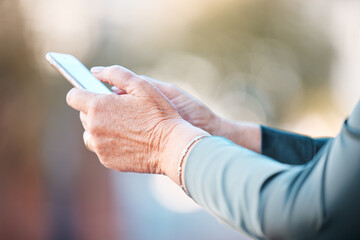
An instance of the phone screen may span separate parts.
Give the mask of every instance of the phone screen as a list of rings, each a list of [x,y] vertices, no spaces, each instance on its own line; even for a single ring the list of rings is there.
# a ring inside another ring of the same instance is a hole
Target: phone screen
[[[47,60],[49,61],[52,66],[56,69],[68,80],[76,87],[82,88],[88,90],[92,92],[103,94],[113,94],[102,82],[95,78],[92,74],[78,59],[71,55],[59,53],[55,53],[51,52],[46,55]]]

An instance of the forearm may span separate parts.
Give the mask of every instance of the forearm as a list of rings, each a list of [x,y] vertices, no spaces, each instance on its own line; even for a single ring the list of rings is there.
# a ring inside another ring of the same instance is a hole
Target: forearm
[[[211,133],[212,135],[219,136],[226,138],[230,140],[236,144],[248,149],[256,152],[261,153],[261,145],[262,140],[261,135],[261,128],[259,124],[250,123],[244,122],[238,122],[220,118],[218,125]]]
[[[346,127],[346,128],[332,144],[328,144],[325,150],[309,164],[298,166],[292,166],[273,161],[265,156],[253,152],[231,143],[225,139],[210,137],[202,140],[191,149],[186,163],[184,176],[187,189],[191,196],[197,203],[216,216],[221,221],[237,230],[259,239],[313,239],[317,237],[321,239],[339,239],[339,236],[329,238],[329,236],[345,234],[342,222],[353,223],[354,227],[349,228],[349,237],[358,234],[358,223],[350,220],[355,218],[359,208],[359,195],[356,189],[359,169],[359,143],[360,131]],[[332,227],[327,226],[328,219],[337,219]]]
[[[264,183],[273,176],[287,169],[288,167],[259,154],[232,143],[226,139],[217,137],[208,137],[198,142],[189,153],[185,167],[184,178],[187,189],[191,196],[197,203],[216,216],[222,221],[239,231],[244,231],[251,236],[256,237],[262,236],[261,224],[258,218],[258,210],[260,206],[259,198],[259,194]]]
[[[315,155],[324,145],[329,139],[327,138],[319,139],[315,139],[302,135],[284,131],[251,123],[243,122],[239,122],[218,118],[210,132],[212,135],[219,136],[226,138],[238,145],[258,153],[265,155],[283,163],[297,165],[306,163],[312,159]]]

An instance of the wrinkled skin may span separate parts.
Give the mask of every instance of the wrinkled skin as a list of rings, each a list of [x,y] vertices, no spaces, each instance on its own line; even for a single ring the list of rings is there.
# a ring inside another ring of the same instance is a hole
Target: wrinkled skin
[[[206,106],[195,98],[173,84],[162,82],[142,75],[141,77],[151,82],[169,99],[183,119],[195,126],[200,128],[212,135],[221,136],[229,139],[239,145],[261,154],[261,130],[259,125],[250,123],[231,121],[220,117],[214,113]],[[124,92],[115,87],[113,89],[117,94],[121,94]]]
[[[120,66],[92,68],[93,75],[100,80],[115,86],[120,94],[107,95],[94,93],[80,89],[71,89],[67,96],[67,103],[72,107],[80,112],[80,118],[86,132],[88,146],[90,150],[96,153],[101,163],[106,167],[119,171],[145,173],[166,174],[177,183],[177,175],[176,170],[183,148],[195,137],[208,133],[190,124],[183,119],[169,99],[149,80],[139,76]]]
[[[214,135],[220,134],[218,132],[222,120],[205,105],[201,102],[175,85],[174,84],[162,82],[143,75],[142,74],[142,78],[149,81],[155,85],[171,102],[177,111],[183,119],[187,121],[193,125],[202,129]],[[122,94],[123,92],[114,86],[113,90],[118,94]]]

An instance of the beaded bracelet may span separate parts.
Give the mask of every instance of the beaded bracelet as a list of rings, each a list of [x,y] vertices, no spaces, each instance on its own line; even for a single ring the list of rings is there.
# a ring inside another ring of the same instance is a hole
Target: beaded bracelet
[[[197,142],[202,139],[209,136],[210,135],[202,135],[194,138],[184,149],[181,156],[178,167],[178,178],[179,184],[182,190],[188,195],[190,195],[189,194],[185,188],[183,183],[182,180],[182,166],[186,155],[191,147],[192,146]]]

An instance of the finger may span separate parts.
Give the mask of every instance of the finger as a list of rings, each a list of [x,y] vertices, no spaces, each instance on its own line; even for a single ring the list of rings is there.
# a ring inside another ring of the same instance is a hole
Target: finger
[[[150,82],[164,94],[167,96],[170,94],[170,89],[171,91],[170,86],[172,86],[168,83],[163,82],[149,77],[144,75],[141,75],[140,77]]]
[[[153,83],[156,87],[162,88],[167,85],[166,84],[166,83],[163,82],[152,78],[145,75],[140,75],[140,77]]]
[[[71,107],[79,111],[82,111],[86,113],[89,107],[89,103],[91,99],[97,95],[97,94],[90,92],[86,90],[76,88],[72,88],[68,93],[66,97],[67,104]]]
[[[90,133],[86,131],[84,131],[83,136],[84,143],[87,149],[93,152],[94,152]]]
[[[111,90],[118,95],[122,95],[127,93],[125,91],[120,89],[115,86],[113,86],[112,85]]]
[[[95,67],[91,69],[94,76],[101,81],[113,85],[129,94],[138,95],[151,94],[151,92],[155,90],[151,84],[146,80],[141,78],[134,73],[127,69],[123,67],[119,66],[112,66],[108,67]]]
[[[96,78],[103,82],[108,83],[130,94],[133,90],[129,86],[132,82],[136,81],[136,74],[125,68],[121,66],[113,65],[115,66],[105,67],[95,67],[91,68],[91,71]]]
[[[86,114],[82,111],[80,111],[80,119],[85,130],[87,129],[87,125]]]

